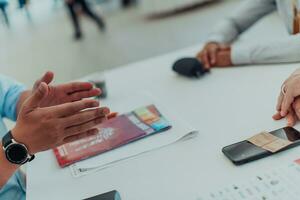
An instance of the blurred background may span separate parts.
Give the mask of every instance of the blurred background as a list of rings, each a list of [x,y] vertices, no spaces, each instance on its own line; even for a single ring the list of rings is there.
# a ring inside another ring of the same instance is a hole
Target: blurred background
[[[0,9],[0,61],[1,73],[13,77],[29,86],[48,69],[56,73],[56,82],[70,81],[94,72],[107,70],[133,62],[160,55],[194,45],[199,45],[199,49],[215,23],[229,14],[240,0],[88,0],[91,9],[101,17],[106,25],[105,30],[99,29],[96,23],[87,16],[79,6],[75,6],[74,10],[80,19],[82,37],[76,37],[68,8],[63,0],[0,0],[0,6],[6,14],[7,19]]]

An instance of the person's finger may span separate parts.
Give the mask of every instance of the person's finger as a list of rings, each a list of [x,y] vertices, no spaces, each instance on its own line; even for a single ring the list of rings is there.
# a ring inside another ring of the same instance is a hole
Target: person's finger
[[[111,113],[106,116],[108,120],[109,119],[112,119],[116,117],[117,117],[118,113],[117,112],[113,112]]]
[[[84,132],[91,129],[96,127],[98,125],[107,120],[106,117],[100,117],[95,119],[94,119],[88,122],[86,122],[82,124],[70,127],[65,129],[65,136],[70,136],[75,135],[79,133]]]
[[[33,110],[41,105],[40,104],[43,99],[48,93],[48,85],[46,83],[42,82],[28,99],[24,105],[25,105],[27,109],[32,110]]]
[[[218,47],[216,46],[212,46],[212,47],[208,49],[208,57],[211,65],[215,65],[217,61],[217,53]]]
[[[202,55],[201,60],[203,62],[205,69],[209,69],[210,67],[210,66],[207,50],[204,50]]]
[[[295,118],[296,116],[293,110],[294,109],[290,109],[286,117],[287,122],[287,126],[291,127],[295,125],[297,119]]]
[[[54,77],[54,73],[50,71],[48,71],[48,73],[47,71],[43,77],[42,76],[41,82],[46,82],[44,83],[49,84],[53,81]]]
[[[76,114],[63,119],[64,123],[67,126],[65,127],[69,127],[82,124],[86,122],[88,122],[97,118],[102,117],[106,117],[109,113],[110,112],[108,108],[104,107],[105,108],[88,109],[90,110],[83,111]]]
[[[64,84],[59,87],[62,87],[65,92],[71,94],[75,92],[84,91],[88,91],[92,89],[93,88],[93,84],[88,82],[73,82],[65,84]]]
[[[288,90],[287,90],[285,94],[284,96],[283,94],[283,99],[281,107],[281,112],[280,112],[283,117],[287,115],[288,110],[291,106],[292,102],[294,101],[294,97],[292,93]]]
[[[70,102],[72,101],[76,101],[86,98],[88,98],[97,96],[101,94],[101,90],[98,88],[94,88],[92,89],[87,91],[83,91],[75,92],[69,95],[69,97],[68,97]]]
[[[294,119],[294,126],[296,124],[299,119],[295,111],[293,111]]]
[[[197,53],[196,58],[199,60],[201,60],[202,52],[204,51],[201,51]]]
[[[271,117],[275,120],[279,120],[283,118],[280,113],[281,112],[278,112]]]
[[[300,119],[300,100],[298,99],[297,99],[293,102],[292,106],[295,113],[298,119]]]
[[[93,136],[99,133],[99,130],[95,128],[93,129],[91,129],[85,132],[75,135],[74,135],[64,138],[63,143],[67,143],[82,139],[83,138]]]
[[[281,107],[283,99],[284,94],[281,92],[280,91],[280,95],[278,97],[277,101],[276,110],[279,111],[281,110]]]
[[[86,109],[98,107],[99,106],[99,102],[97,100],[89,99],[84,99],[80,101],[71,102],[50,107],[46,108],[45,108],[55,116],[58,117],[65,117],[76,114],[77,113],[81,111]]]
[[[48,85],[53,81],[54,77],[54,73],[50,71],[49,71],[45,73],[42,78],[36,81],[34,85],[34,89],[36,89],[40,84],[40,83],[44,82]]]

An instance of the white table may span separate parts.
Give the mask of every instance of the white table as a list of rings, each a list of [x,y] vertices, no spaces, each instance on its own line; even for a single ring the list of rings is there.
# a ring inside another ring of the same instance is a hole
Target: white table
[[[123,162],[116,166],[79,178],[73,178],[68,168],[64,169],[59,168],[51,151],[41,153],[28,167],[28,177],[27,200],[60,200],[78,200],[115,189],[120,192],[123,200],[196,200],[198,194],[204,191],[210,190],[224,183],[242,179],[252,174],[300,157],[300,148],[295,148],[267,158],[238,167],[234,166],[221,152],[222,147],[244,139],[263,130],[271,130],[285,126],[285,121],[276,122],[271,119],[275,106],[280,86],[283,81],[299,65],[293,64],[240,67],[225,69],[214,69],[211,74],[197,80],[193,80],[177,76],[170,69],[173,62],[178,58],[195,55],[199,47],[193,47],[166,55],[136,63],[108,72],[107,77],[109,94],[111,97],[129,92],[139,91],[145,89],[155,95],[163,104],[178,113],[192,125],[201,131],[197,138],[146,154],[140,157]]]

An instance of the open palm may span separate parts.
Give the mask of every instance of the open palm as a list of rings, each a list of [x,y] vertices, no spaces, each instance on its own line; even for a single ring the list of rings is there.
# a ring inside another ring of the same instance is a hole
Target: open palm
[[[42,107],[47,107],[62,104],[64,103],[78,101],[84,98],[87,98],[96,96],[100,94],[101,93],[100,89],[95,88],[94,89],[92,84],[87,82],[75,82],[57,85],[55,86],[49,84],[53,81],[54,75],[52,72],[47,72],[43,77],[34,84],[33,90],[35,90],[39,86],[41,82],[45,82],[48,86],[49,87],[48,94],[42,101],[40,105]]]

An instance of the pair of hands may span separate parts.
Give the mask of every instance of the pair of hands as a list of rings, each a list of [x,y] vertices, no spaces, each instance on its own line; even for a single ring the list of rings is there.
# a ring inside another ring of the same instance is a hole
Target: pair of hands
[[[12,130],[12,134],[15,140],[26,145],[30,154],[33,154],[56,147],[65,143],[80,139],[81,138],[93,135],[98,133],[97,125],[111,117],[109,114],[110,110],[106,107],[99,108],[99,102],[91,99],[84,99],[98,95],[102,92],[98,89],[94,88],[92,84],[84,82],[77,82],[58,85],[56,86],[50,85],[54,76],[52,72],[47,72],[41,79],[37,81],[25,101],[23,102],[18,115],[16,125]]]
[[[278,100],[276,108],[277,112],[273,115],[273,119],[275,120],[279,120],[283,118],[286,118],[288,127],[289,126],[294,126],[297,121],[300,120],[300,68],[290,75],[290,76],[283,84],[281,90]]]
[[[233,65],[231,59],[231,49],[230,45],[213,42],[208,42],[204,47],[197,55],[196,57],[201,61],[206,69],[210,69],[212,67],[224,67],[231,66]]]

